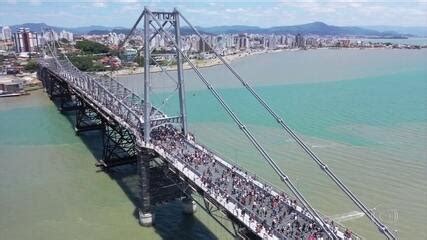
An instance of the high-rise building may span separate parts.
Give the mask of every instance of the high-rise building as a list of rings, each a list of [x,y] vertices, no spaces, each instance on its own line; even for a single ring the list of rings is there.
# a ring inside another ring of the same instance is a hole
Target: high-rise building
[[[276,37],[275,35],[271,35],[267,37],[264,40],[265,47],[271,49],[275,49],[276,47],[276,42],[277,44]]]
[[[280,36],[278,41],[280,45],[286,45],[284,46],[288,45],[288,37],[286,35],[282,35]]]
[[[15,47],[16,52],[34,52],[39,47],[39,43],[37,33],[31,32],[29,28],[20,28],[17,33],[14,33],[13,35]]]
[[[115,45],[117,46],[120,42],[120,40],[118,36],[115,32],[110,32],[107,37],[108,44],[111,45]]]
[[[295,38],[295,45],[296,47],[301,48],[305,47],[305,43],[304,38],[300,33],[298,33]]]
[[[295,39],[292,37],[288,37],[287,35],[287,45],[288,47],[292,47],[296,44],[294,44]]]
[[[72,32],[68,32],[64,30],[59,34],[59,38],[61,39],[65,39],[70,42],[72,42],[74,37]]]
[[[189,42],[190,48],[189,46],[189,51],[194,52],[199,52],[199,41],[198,37],[192,36],[189,38]]]
[[[245,34],[240,34],[238,38],[238,48],[241,49],[245,49],[249,48],[249,39],[247,35]]]
[[[8,26],[4,26],[2,29],[2,35],[3,40],[11,40],[12,38],[12,31],[10,27]]]
[[[44,41],[40,42],[38,43],[42,45],[43,45],[47,42],[53,41],[57,41],[59,40],[59,36],[58,35],[55,31],[51,30],[52,31],[42,32],[41,36],[42,35],[41,39]]]
[[[198,49],[200,53],[204,52],[208,52],[211,51],[211,50],[208,44],[206,43],[209,41],[207,37],[207,39],[203,39],[206,41],[203,41],[202,37],[201,39],[200,37],[198,44]]]
[[[234,38],[236,37],[232,35],[230,36],[226,36],[226,47],[228,48],[235,47]]]

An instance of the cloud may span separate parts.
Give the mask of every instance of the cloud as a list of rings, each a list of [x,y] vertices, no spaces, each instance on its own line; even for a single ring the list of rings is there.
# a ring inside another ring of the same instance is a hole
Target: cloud
[[[34,6],[36,5],[40,5],[42,3],[41,0],[30,0],[29,3]]]
[[[69,0],[1,0],[3,3],[0,12],[6,13],[7,19],[4,23],[13,24],[24,22],[48,21],[57,25],[83,25],[88,23],[93,24],[117,26],[129,26],[141,12],[144,5],[148,6],[153,10],[165,10],[169,11],[176,7],[194,24],[202,26],[246,24],[265,27],[274,26],[300,24],[315,21],[322,21],[328,24],[357,26],[366,25],[376,25],[427,26],[427,0],[423,1],[414,0],[408,3],[402,0],[391,0],[386,2],[382,0],[375,1],[355,0],[324,0],[278,1],[270,0],[265,2],[236,0],[231,1],[219,0],[215,1],[209,0],[176,0],[173,4],[169,1],[148,0],[144,1],[132,0],[77,0],[73,2]],[[41,13],[56,13],[64,10],[74,16],[65,17],[50,15],[51,19],[38,18]]]
[[[138,12],[138,13],[142,12],[143,8],[143,6],[139,3],[135,3],[131,5],[128,4],[124,5],[120,8],[119,13],[124,14],[129,13],[133,13]]]
[[[244,13],[248,11],[248,9],[240,8],[229,8],[225,9],[225,12],[230,13]]]
[[[137,3],[140,1],[136,0],[117,0],[113,2],[127,3]]]
[[[180,8],[180,12],[181,11],[185,13],[196,14],[201,16],[206,15],[218,15],[220,12],[216,10],[203,8]]]
[[[99,8],[103,8],[106,7],[106,1],[104,0],[95,0],[92,5],[95,7]]]

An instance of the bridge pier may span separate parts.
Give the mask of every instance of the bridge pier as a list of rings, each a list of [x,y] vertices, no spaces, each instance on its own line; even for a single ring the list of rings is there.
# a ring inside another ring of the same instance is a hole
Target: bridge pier
[[[150,190],[150,162],[154,156],[151,155],[142,148],[137,145],[137,169],[139,180],[140,200],[139,204],[140,204],[138,211],[139,215],[139,223],[143,226],[151,226],[154,221],[154,213],[152,212]]]
[[[183,212],[186,214],[191,215],[195,213],[197,209],[197,205],[196,205],[195,201],[188,197],[187,197],[182,200]]]
[[[149,227],[153,225],[154,220],[154,216],[153,214],[149,212],[145,213],[140,210],[139,211],[139,221],[142,226]]]
[[[192,189],[188,186],[187,190],[185,191],[186,193],[186,195],[184,199],[182,199],[182,201],[183,213],[186,214],[191,215],[195,213],[197,209],[197,207],[196,203],[191,197]]]

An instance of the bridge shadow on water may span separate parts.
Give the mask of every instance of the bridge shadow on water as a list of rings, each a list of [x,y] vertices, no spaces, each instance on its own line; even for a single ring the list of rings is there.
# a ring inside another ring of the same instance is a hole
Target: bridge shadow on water
[[[158,206],[154,206],[154,212],[155,218],[153,227],[158,235],[163,239],[219,239],[207,226],[196,217],[191,215],[187,215],[183,213],[180,201],[174,201]],[[138,178],[135,163],[123,166],[119,166],[106,171],[96,171],[99,173],[105,173],[120,186],[123,191],[135,207],[132,216],[136,219],[135,224],[138,224],[138,215],[139,197]],[[102,135],[102,131],[98,130],[80,133],[79,134],[81,139],[97,161],[102,159],[103,148]],[[74,128],[75,124],[75,112],[65,112],[63,114]],[[198,211],[203,211],[202,209],[198,208]]]

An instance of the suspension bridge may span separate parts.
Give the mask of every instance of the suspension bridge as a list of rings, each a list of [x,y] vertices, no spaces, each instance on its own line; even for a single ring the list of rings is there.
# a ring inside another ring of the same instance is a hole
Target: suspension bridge
[[[396,239],[393,232],[375,216],[371,210],[365,205],[301,139],[252,87],[215,51],[191,23],[176,9],[170,12],[153,12],[145,8],[120,46],[124,46],[143,19],[144,91],[142,98],[111,77],[83,72],[73,65],[66,55],[58,53],[54,45],[47,44],[49,54],[39,60],[38,74],[50,98],[56,102],[61,112],[75,111],[75,130],[77,134],[88,131],[103,131],[103,157],[96,165],[105,170],[127,164],[136,164],[138,175],[139,199],[138,208],[140,224],[150,226],[154,220],[153,206],[160,203],[180,199],[183,203],[184,212],[191,214],[195,211],[197,203],[215,219],[215,211],[221,211],[232,223],[233,229],[228,231],[235,237],[241,239],[359,239],[357,235],[328,220],[316,211],[297,188],[283,169],[279,167],[269,154],[214,87],[192,62],[182,47],[180,21],[184,21],[188,26],[213,52],[229,71],[233,74],[285,132],[290,135],[301,148],[371,221],[387,239]],[[221,106],[244,134],[260,155],[292,192],[292,196],[274,188],[267,182],[259,179],[198,142],[188,130],[183,69],[183,62],[187,62],[197,76],[206,86]],[[169,78],[176,80],[179,98],[179,115],[169,116],[150,102],[151,67],[158,66]],[[174,47],[167,53],[176,59],[176,70],[172,74],[155,61],[151,42],[158,34]],[[203,203],[194,200],[193,194],[201,196]]]

